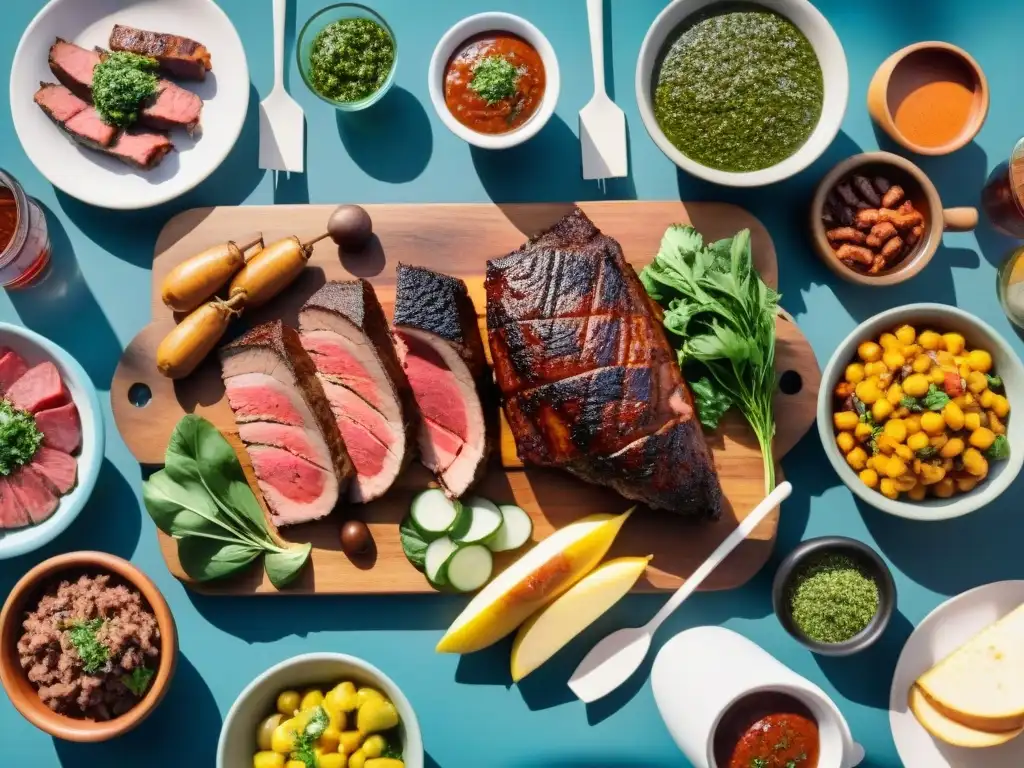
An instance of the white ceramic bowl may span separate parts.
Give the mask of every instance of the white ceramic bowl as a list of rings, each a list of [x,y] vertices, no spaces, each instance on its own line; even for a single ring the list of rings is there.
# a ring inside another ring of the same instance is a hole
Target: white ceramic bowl
[[[0,531],[0,560],[22,555],[44,546],[65,530],[79,514],[94,489],[104,456],[104,423],[96,389],[78,362],[66,351],[42,336],[22,327],[0,322],[0,346],[8,347],[22,356],[30,367],[49,360],[56,366],[79,412],[82,431],[82,446],[78,455],[78,482],[71,492],[61,498],[57,509],[52,516],[40,524],[7,531]]]
[[[424,768],[425,756],[418,720],[408,700],[394,682],[376,667],[363,660],[345,654],[324,652],[299,655],[275,665],[260,675],[241,692],[225,718],[221,731],[217,751],[217,768],[251,768],[255,745],[255,735],[258,724],[275,711],[275,701],[279,693],[288,689],[301,689],[314,686],[333,685],[343,680],[350,680],[379,689],[396,706],[400,719],[400,729],[403,735],[403,757],[406,768]]]
[[[826,455],[845,484],[862,500],[886,513],[914,520],[929,521],[950,519],[971,513],[992,502],[1010,486],[1024,464],[1024,416],[1015,410],[1024,408],[1024,365],[1010,346],[993,328],[976,317],[953,306],[930,303],[919,303],[896,308],[880,313],[861,324],[841,342],[824,370],[817,405],[817,426]],[[857,358],[857,345],[866,340],[877,340],[881,333],[893,330],[904,323],[918,330],[930,329],[963,334],[969,348],[981,348],[990,352],[993,360],[993,373],[1001,377],[1012,409],[1006,426],[1011,450],[1007,460],[990,462],[989,476],[972,491],[945,499],[929,497],[920,502],[889,499],[876,490],[867,487],[847,463],[836,443],[833,425],[833,391],[843,376],[846,366]]]
[[[240,38],[224,11],[212,0],[51,0],[28,25],[16,50],[10,72],[10,103],[15,129],[26,154],[41,173],[57,188],[84,202],[109,209],[143,209],[171,200],[190,190],[207,178],[226,158],[240,135],[249,105],[250,83],[245,53]],[[177,80],[181,87],[195,92],[204,100],[200,130],[193,138],[178,129],[169,135],[176,148],[156,168],[147,171],[135,169],[112,157],[81,146],[67,138],[32,100],[40,82],[57,82],[47,65],[48,51],[57,36],[84,47],[106,46],[114,23],[190,37],[209,47],[214,69],[203,82]]]
[[[755,187],[774,183],[794,175],[807,167],[822,155],[838,133],[848,103],[849,77],[845,53],[838,36],[823,15],[807,0],[752,0],[757,4],[774,11],[790,20],[809,40],[818,58],[824,81],[824,97],[821,117],[817,126],[802,147],[794,154],[774,166],[751,172],[729,172],[708,167],[689,158],[673,145],[663,133],[654,115],[652,89],[654,71],[667,42],[684,20],[695,13],[724,0],[674,0],[657,17],[644,38],[637,63],[635,88],[639,110],[647,131],[660,149],[680,168],[693,175],[711,182],[734,187]]]
[[[519,145],[536,135],[553,115],[560,91],[560,72],[553,47],[541,31],[530,22],[516,15],[500,12],[486,12],[467,17],[449,29],[435,47],[428,69],[428,89],[436,114],[449,130],[470,144],[485,149],[505,149]],[[546,87],[542,100],[533,116],[515,130],[502,134],[485,134],[477,132],[460,123],[449,111],[444,98],[444,77],[447,63],[459,47],[470,37],[489,31],[499,31],[519,35],[537,50],[545,67]]]

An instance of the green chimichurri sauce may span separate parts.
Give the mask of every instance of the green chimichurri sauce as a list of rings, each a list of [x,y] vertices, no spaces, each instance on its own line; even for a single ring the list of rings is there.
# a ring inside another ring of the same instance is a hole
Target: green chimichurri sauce
[[[111,125],[125,127],[136,121],[141,103],[157,92],[158,80],[155,74],[158,66],[157,60],[128,52],[113,52],[103,58],[93,71],[92,88],[94,105],[102,120]]]
[[[712,168],[734,172],[749,172],[773,166],[795,153],[812,133],[821,116],[824,88],[821,66],[809,41],[787,18],[759,7],[739,3],[709,14],[700,14],[680,30],[674,41],[667,47],[654,78],[654,111],[659,126],[675,147],[695,161]]]
[[[370,96],[382,87],[394,63],[395,57],[394,41],[381,25],[369,19],[351,18],[332,22],[318,33],[312,42],[309,63],[311,85],[323,96],[341,102],[360,101]]]

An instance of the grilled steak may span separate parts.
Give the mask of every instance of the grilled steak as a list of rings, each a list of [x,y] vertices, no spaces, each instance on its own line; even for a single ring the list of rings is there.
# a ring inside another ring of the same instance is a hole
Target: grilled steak
[[[4,347],[0,352],[0,395],[4,394],[28,369],[28,367],[23,358],[14,351]]]
[[[36,424],[43,436],[43,445],[68,454],[74,453],[81,445],[82,433],[80,419],[77,408],[72,401],[64,405],[49,409],[41,410],[35,413]]]
[[[0,529],[10,529],[19,528],[30,525],[32,521],[25,509],[16,498],[8,476],[0,476]]]
[[[352,477],[353,468],[312,362],[302,347],[296,330],[276,321],[256,327],[220,351],[226,393],[274,524],[280,526],[300,523],[324,517],[333,510]]]
[[[422,268],[398,264],[394,330],[397,350],[418,407],[419,417],[418,443],[422,463],[435,474],[447,493],[455,498],[464,494],[483,474],[489,449],[483,412],[477,385],[487,367],[475,312],[465,284],[460,280]]]
[[[48,60],[49,68],[59,82],[67,88],[76,96],[90,103],[92,99],[91,87],[94,67],[100,62],[99,53],[68,42],[57,37],[49,51]]]
[[[60,495],[66,494],[75,486],[77,479],[77,460],[66,453],[43,446],[41,446],[28,466],[34,470],[51,484]]]
[[[172,75],[185,79],[204,80],[207,71],[212,69],[210,53],[204,45],[185,37],[142,30],[122,25],[115,24],[109,40],[110,49],[117,51],[125,51],[153,58],[159,62],[161,67]]]
[[[523,462],[565,469],[589,482],[610,486],[625,497],[694,517],[713,520],[721,511],[721,491],[690,394],[651,302],[617,242],[601,233],[578,208],[549,230],[506,257],[488,262],[485,286],[490,346],[506,414]]]
[[[53,363],[47,361],[31,368],[10,387],[5,396],[15,407],[32,413],[43,410],[57,407],[66,403],[69,399],[58,370]]]
[[[356,476],[349,490],[349,499],[356,503],[367,502],[380,497],[388,490],[412,457],[415,431],[411,423],[415,409],[409,384],[396,353],[385,315],[370,284],[364,280],[327,283],[306,302],[298,316],[302,344],[311,357],[356,470]]]
[[[32,523],[38,524],[49,518],[57,508],[60,494],[54,485],[30,465],[26,465],[6,477],[9,484],[15,500],[25,512]]]
[[[81,99],[64,86],[49,83],[41,82],[40,87],[34,96],[35,103],[46,113],[49,118],[62,127],[66,122],[87,108],[89,104]]]
[[[169,152],[173,150],[174,146],[165,134],[133,128],[122,133],[114,144],[108,148],[107,152],[128,164],[146,170],[156,167]]]

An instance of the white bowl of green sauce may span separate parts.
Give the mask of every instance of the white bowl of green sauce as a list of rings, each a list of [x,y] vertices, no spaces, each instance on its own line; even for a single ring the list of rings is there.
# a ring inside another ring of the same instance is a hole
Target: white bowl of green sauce
[[[843,46],[827,19],[807,0],[756,0],[739,3],[720,0],[674,0],[656,18],[643,41],[637,64],[635,85],[639,111],[653,142],[681,169],[707,181],[734,187],[756,187],[778,182],[803,170],[823,154],[840,129],[849,97],[849,75]]]

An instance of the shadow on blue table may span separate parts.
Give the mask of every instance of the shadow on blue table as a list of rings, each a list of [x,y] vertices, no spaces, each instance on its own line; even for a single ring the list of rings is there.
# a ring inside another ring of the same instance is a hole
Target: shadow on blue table
[[[70,768],[92,765],[127,766],[145,766],[149,768],[178,768],[182,766],[213,766],[222,719],[212,692],[200,674],[184,654],[179,654],[176,673],[165,699],[151,715],[133,731],[113,741],[97,744],[78,744],[54,739],[54,745],[62,766]]]
[[[430,121],[424,107],[412,93],[396,85],[371,110],[352,112],[337,111],[336,119],[339,136],[349,155],[361,170],[377,180],[395,184],[412,181],[424,171],[432,155],[433,139]]]

